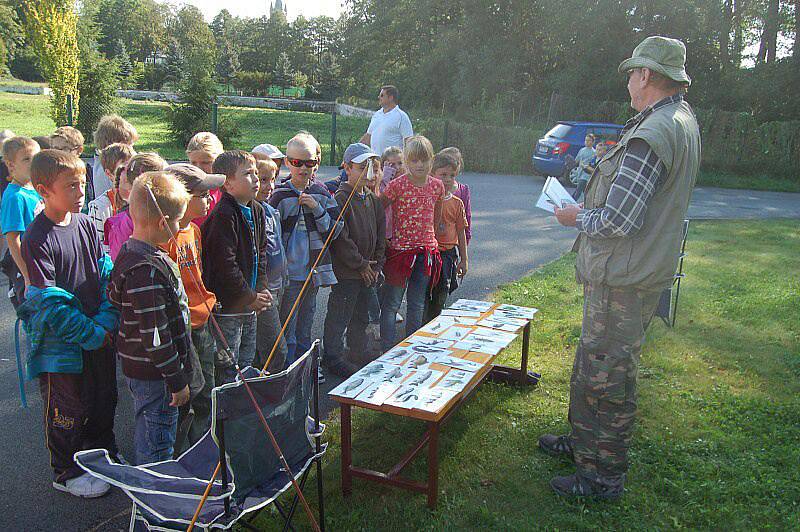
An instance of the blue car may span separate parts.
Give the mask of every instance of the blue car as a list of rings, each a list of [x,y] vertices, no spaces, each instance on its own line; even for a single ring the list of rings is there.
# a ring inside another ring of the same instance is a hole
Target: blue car
[[[610,123],[564,121],[558,123],[537,142],[532,158],[533,167],[538,174],[559,177],[564,173],[564,159],[566,155],[576,156],[578,152],[584,145],[586,135],[590,133],[594,134],[598,142],[605,142],[609,144],[615,144],[619,139],[623,126]]]

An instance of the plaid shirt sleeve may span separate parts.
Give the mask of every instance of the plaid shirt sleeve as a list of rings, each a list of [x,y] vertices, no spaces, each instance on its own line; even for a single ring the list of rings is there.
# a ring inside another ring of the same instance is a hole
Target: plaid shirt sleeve
[[[585,232],[588,236],[600,238],[616,238],[635,234],[643,224],[646,211],[650,200],[666,173],[664,164],[646,142],[640,139],[633,139],[627,146],[617,177],[611,187],[604,207],[588,210],[581,210],[576,217],[576,226],[579,231]]]

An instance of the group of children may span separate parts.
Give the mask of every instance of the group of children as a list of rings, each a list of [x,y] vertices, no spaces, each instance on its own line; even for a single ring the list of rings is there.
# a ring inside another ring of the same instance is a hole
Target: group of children
[[[225,150],[216,135],[203,131],[192,138],[186,152],[189,163],[168,164],[156,153],[137,153],[133,146],[139,138],[134,127],[118,115],[103,117],[94,136],[98,155],[87,165],[80,160],[84,138],[75,128],[60,128],[41,143],[15,135],[3,140],[1,168],[8,169],[0,209],[0,225],[9,245],[2,264],[12,282],[9,294],[28,335],[27,377],[38,377],[45,408],[45,436],[57,489],[82,497],[100,497],[111,486],[82,472],[73,461],[75,451],[101,447],[120,462],[113,429],[117,399],[116,362],[118,357],[135,409],[134,461],[138,464],[168,459],[201,438],[210,426],[212,387],[234,378],[234,364],[282,371],[309,349],[319,287],[331,287],[325,318],[322,361],[329,372],[347,377],[378,353],[368,353],[367,326],[379,321],[382,351],[397,343],[396,318],[404,296],[407,302],[406,335],[437,315],[469,267],[470,189],[456,180],[463,166],[460,152],[452,147],[435,154],[428,139],[416,135],[378,155],[363,144],[351,144],[344,153],[341,177],[323,184],[316,178],[321,159],[321,146],[311,134],[301,131],[286,143],[285,154],[269,143],[249,151]]]

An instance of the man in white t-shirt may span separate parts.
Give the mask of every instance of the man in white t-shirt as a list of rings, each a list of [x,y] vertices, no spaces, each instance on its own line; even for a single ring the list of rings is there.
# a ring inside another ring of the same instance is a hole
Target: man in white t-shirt
[[[392,146],[403,147],[405,139],[413,135],[413,130],[411,122],[408,116],[398,105],[399,93],[396,87],[392,85],[381,86],[379,97],[380,109],[375,112],[372,118],[367,131],[359,141],[370,146],[373,152],[380,154],[387,148]]]

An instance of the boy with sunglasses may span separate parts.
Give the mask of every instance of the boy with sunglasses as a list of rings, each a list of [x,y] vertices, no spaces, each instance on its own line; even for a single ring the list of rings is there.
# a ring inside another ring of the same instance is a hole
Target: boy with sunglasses
[[[284,246],[286,251],[289,283],[285,290],[281,306],[281,321],[285,323],[288,315],[330,232],[334,232],[333,239],[341,232],[344,223],[335,224],[338,214],[337,204],[324,185],[311,180],[319,164],[317,155],[318,141],[309,134],[298,134],[287,143],[287,163],[290,173],[290,179],[278,186],[269,198],[269,204],[280,212]],[[287,345],[287,364],[291,364],[310,347],[312,327],[316,304],[316,298],[319,287],[332,285],[337,282],[333,270],[330,253],[325,251],[313,271],[312,278],[297,309],[288,324],[285,334]],[[324,377],[319,373],[320,382],[324,382]]]

